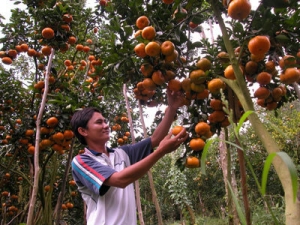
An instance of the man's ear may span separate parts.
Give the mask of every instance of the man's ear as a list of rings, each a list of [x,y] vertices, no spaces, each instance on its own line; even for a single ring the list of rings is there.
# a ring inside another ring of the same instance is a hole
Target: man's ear
[[[87,136],[87,133],[85,128],[81,127],[79,127],[78,130],[79,134],[83,136]]]

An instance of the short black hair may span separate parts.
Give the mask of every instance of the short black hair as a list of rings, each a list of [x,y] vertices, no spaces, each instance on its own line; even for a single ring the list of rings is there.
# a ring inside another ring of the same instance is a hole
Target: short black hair
[[[73,114],[71,121],[71,126],[73,131],[75,135],[78,139],[81,144],[86,145],[87,145],[85,138],[78,132],[78,129],[79,127],[86,128],[89,121],[95,112],[100,113],[102,112],[98,109],[94,107],[88,107],[77,111]]]

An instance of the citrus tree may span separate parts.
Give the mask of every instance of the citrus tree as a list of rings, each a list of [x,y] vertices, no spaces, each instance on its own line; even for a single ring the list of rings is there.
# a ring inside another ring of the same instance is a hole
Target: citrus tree
[[[277,155],[272,162],[277,173],[285,194],[286,214],[286,224],[299,224],[300,204],[296,197],[297,185],[295,181],[294,166],[287,155],[280,157],[283,150],[265,127],[259,116],[260,112],[254,108],[255,101],[264,110],[276,110],[297,97],[300,74],[299,69],[299,6],[296,0],[262,1],[256,10],[252,10],[249,0],[198,1],[160,0],[152,1],[102,0],[92,9],[83,7],[85,1],[57,1],[28,0],[23,2],[27,10],[13,9],[10,21],[2,26],[1,77],[1,132],[2,144],[1,148],[3,181],[1,185],[5,221],[16,220],[48,224],[68,214],[74,205],[77,194],[69,172],[70,160],[82,148],[74,139],[69,126],[70,118],[76,109],[89,106],[97,106],[110,119],[113,138],[111,145],[131,143],[122,88],[123,84],[127,85],[133,119],[137,101],[146,108],[166,103],[165,92],[167,88],[173,91],[181,91],[185,98],[177,115],[183,115],[182,125],[188,128],[190,138],[184,146],[185,152],[177,161],[178,167],[199,167],[205,146],[212,135],[219,135],[222,129],[236,125],[241,118],[247,117],[268,154]],[[215,22],[223,34],[211,41],[205,37],[205,26]],[[18,208],[11,199],[13,195],[19,195]],[[236,138],[239,139],[239,132],[235,132]],[[138,128],[137,119],[133,121]]]

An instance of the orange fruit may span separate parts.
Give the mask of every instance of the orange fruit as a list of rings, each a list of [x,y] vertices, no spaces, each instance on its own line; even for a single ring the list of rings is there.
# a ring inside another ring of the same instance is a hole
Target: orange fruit
[[[298,82],[300,78],[300,74],[299,70],[295,67],[293,68],[287,68],[280,76],[280,81],[284,84],[291,84],[295,82]]]
[[[62,24],[61,27],[62,29],[67,31],[67,32],[71,30],[70,26],[66,24]]]
[[[223,108],[223,104],[221,100],[219,99],[211,99],[210,102],[210,107],[214,110],[222,110]]]
[[[186,158],[185,165],[187,168],[196,168],[200,167],[200,161],[197,157],[191,156],[189,156]]]
[[[171,70],[166,70],[165,73],[165,77],[166,81],[168,81],[175,78],[176,76],[175,72],[174,72]]]
[[[11,63],[13,62],[12,59],[9,57],[3,57],[2,59],[2,63],[6,64],[7,65],[13,64]]]
[[[214,94],[215,94],[219,93],[222,88],[224,90],[226,88],[226,84],[219,78],[216,78],[212,79],[212,80],[208,82],[208,87],[207,87],[210,92]]]
[[[122,138],[118,138],[117,141],[119,145],[125,144],[124,143],[124,139]]]
[[[34,154],[35,150],[35,146],[31,145],[32,146],[29,146],[27,150],[29,154]]]
[[[282,62],[280,65],[281,68],[283,69],[291,67],[295,67],[297,62],[296,63],[296,58],[292,55],[286,55],[280,60],[284,60],[283,61],[284,66],[283,67],[281,66]]]
[[[42,34],[43,38],[48,39],[52,39],[53,38],[55,34],[53,29],[48,27],[47,27],[42,30]]]
[[[229,56],[230,55],[226,52],[222,51],[218,53],[217,58],[221,63],[228,63],[230,61]]]
[[[156,85],[160,86],[161,85],[165,83],[165,79],[161,71],[159,70],[155,71],[152,73],[152,79]]]
[[[142,85],[145,89],[150,90],[154,90],[156,89],[156,85],[152,79],[150,78],[145,78],[143,81]]]
[[[143,63],[140,68],[141,73],[146,77],[148,77],[152,75],[153,70],[153,66],[149,63]]]
[[[84,47],[82,44],[77,44],[76,46],[76,50],[79,51],[83,51]]]
[[[247,62],[245,66],[245,70],[246,74],[251,75],[255,74],[256,70],[257,72],[258,66],[257,62],[251,60]]]
[[[59,144],[55,143],[57,144],[53,144],[51,147],[54,151],[59,152],[63,151],[63,146]]]
[[[64,14],[62,19],[63,19],[64,22],[71,23],[73,20],[73,16],[70,14]]]
[[[229,65],[225,68],[224,72],[224,76],[228,79],[234,80],[236,79],[233,67],[231,66],[233,65]],[[242,70],[240,66],[239,68],[242,73]]]
[[[248,48],[251,54],[260,56],[266,54],[269,50],[271,45],[270,42],[269,38],[266,36],[261,36],[259,35],[254,37],[249,41],[248,46]]]
[[[211,67],[211,61],[209,59],[205,58],[202,58],[198,60],[196,64],[196,67],[201,70],[206,71],[210,69]]]
[[[74,36],[71,36],[69,37],[67,42],[71,45],[75,44],[77,40],[78,39]]]
[[[199,151],[203,150],[203,149],[205,145],[205,141],[203,139],[199,138],[194,138],[190,140],[189,145],[191,149],[195,151]]]
[[[169,56],[167,55],[172,55],[175,49],[175,44],[174,46],[173,42],[166,40],[168,41],[164,41],[161,45],[161,53],[164,55]]]
[[[259,89],[258,87],[254,93],[254,97],[261,99],[266,99],[270,96],[270,92],[269,89],[268,89],[265,87],[259,87]]]
[[[181,88],[181,83],[180,81],[176,79],[171,79],[173,80],[169,80],[168,84],[168,88],[172,91],[176,91],[174,92],[180,91],[182,87]]]
[[[212,123],[216,123],[221,122],[225,119],[226,115],[224,111],[220,110],[215,110],[217,111],[214,111],[209,115],[208,120]]]
[[[191,90],[191,79],[190,78],[186,78],[182,80],[181,83],[182,89],[187,92]]]
[[[178,51],[176,50],[175,49],[171,55],[166,55],[165,58],[165,62],[171,62],[175,61],[178,57]]]
[[[272,98],[273,96],[274,101],[278,101],[276,102],[280,101],[284,93],[282,89],[279,87],[274,88],[271,92]]]
[[[208,98],[209,94],[209,93],[208,89],[204,89],[202,92],[198,92],[196,96],[196,99],[204,99]]]
[[[28,51],[29,47],[28,44],[24,43],[20,45],[21,51],[25,52]]]
[[[156,35],[156,31],[154,27],[152,26],[146,26],[148,27],[143,28],[142,33],[142,37],[147,40],[152,40],[154,39]]]
[[[72,64],[71,60],[66,60],[65,59],[64,64],[66,67],[73,65]]]
[[[199,93],[204,91],[206,87],[205,84],[197,84],[192,82],[191,85],[191,90],[195,92]]]
[[[228,8],[228,15],[233,19],[238,20],[242,20],[248,17],[251,11],[251,5],[249,1],[247,0],[233,0],[229,3]]]
[[[27,55],[31,57],[37,56],[36,55],[37,53],[35,49],[30,49],[27,51]]]
[[[202,136],[200,135],[205,135],[210,132],[210,125],[205,122],[200,122],[196,124],[195,128],[195,132],[199,135]]]
[[[64,139],[64,134],[62,132],[58,132],[52,135],[52,139],[57,143],[61,143]]]
[[[49,139],[43,139],[41,142],[41,146],[43,146],[45,148],[50,146],[54,143]]]
[[[276,66],[274,61],[272,60],[270,60],[266,62],[265,65],[265,71],[271,73],[277,68],[274,66]]]
[[[189,77],[190,78],[192,83],[199,84],[201,84],[205,82],[207,77],[204,71],[200,69],[196,69],[198,70],[194,70],[190,72]]]
[[[266,72],[262,72],[258,74],[256,78],[256,81],[261,85],[266,85],[270,83],[272,78],[272,75],[270,73]]]
[[[49,56],[51,54],[52,48],[53,47],[49,46],[45,45],[47,46],[43,46],[41,50],[42,54],[46,56]]]
[[[138,44],[134,47],[134,51],[138,57],[139,57],[143,58],[147,56],[145,49],[145,45],[144,43],[140,43]]]
[[[88,46],[83,46],[83,51],[87,53],[90,51],[90,47]]]
[[[51,126],[51,128],[56,126],[58,123],[59,122],[57,118],[55,117],[49,117],[51,118],[47,119],[46,123],[50,128]]]
[[[193,23],[195,22],[190,21],[189,23],[189,27],[192,29],[194,29],[200,24]]]
[[[44,185],[44,189],[46,192],[50,191],[51,188],[50,185],[46,185],[45,187]]]
[[[136,21],[136,25],[138,29],[142,29],[148,26],[149,26],[150,22],[151,21],[147,18],[149,17],[144,16],[140,16]]]
[[[160,54],[161,48],[159,44],[160,43],[154,42],[156,41],[152,41],[150,42],[146,45],[145,50],[146,54],[152,57],[158,56]]]
[[[9,54],[7,55],[13,59],[16,58],[17,54],[18,54],[16,50],[14,49],[10,49],[7,54]]]
[[[171,132],[173,132],[171,133],[175,136],[181,132],[184,128],[182,126],[178,125],[177,125],[173,127]]]
[[[134,37],[137,38],[140,36],[141,36],[142,32],[142,30],[138,30],[134,33]]]
[[[29,129],[25,131],[25,136],[33,136],[34,134],[34,130],[33,129]]]

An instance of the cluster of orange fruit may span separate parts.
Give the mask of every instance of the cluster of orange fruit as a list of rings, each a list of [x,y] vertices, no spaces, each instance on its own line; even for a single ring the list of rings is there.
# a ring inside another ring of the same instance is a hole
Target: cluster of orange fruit
[[[111,126],[111,130],[116,132],[116,138],[117,142],[119,145],[123,145],[129,142],[130,135],[131,135],[129,131],[127,131],[128,127],[129,120],[126,114],[127,113],[123,113],[119,116],[115,116],[114,120],[114,124]]]
[[[285,96],[287,91],[285,86],[300,81],[300,73],[297,67],[297,62],[296,57],[291,55],[287,55],[281,58],[279,62],[279,66],[282,71],[278,77],[278,72],[276,68],[276,64],[273,60],[269,60],[264,63],[264,67],[263,71],[258,71],[258,63],[264,60],[266,54],[269,50],[271,45],[268,37],[259,35],[254,37],[249,41],[248,45],[248,49],[250,53],[250,59],[245,65],[244,71],[247,79],[252,82],[257,82],[260,86],[255,90],[254,95],[257,99],[257,104],[262,107],[266,108],[268,110],[272,110],[276,109],[280,100]],[[277,79],[283,84],[275,85],[277,83],[272,81]],[[223,75],[226,77],[226,68]],[[298,54],[300,57],[300,52]]]
[[[191,150],[192,150],[192,154],[186,157],[185,166],[188,168],[195,168],[200,167],[200,161],[198,157],[197,158],[195,153],[202,153],[200,152],[204,149],[206,142],[206,140],[212,136],[214,134],[211,132],[211,128],[209,124],[203,121],[197,123],[194,129],[195,131],[195,137],[191,137],[188,141],[188,145]],[[181,132],[183,128],[183,126],[179,125],[177,125],[172,128],[172,133],[174,136]]]
[[[55,131],[55,127],[57,126],[59,122],[57,118],[55,117],[51,117],[46,120],[46,122],[47,126],[42,126],[40,132],[41,132],[41,136],[42,138],[39,144],[39,149],[41,150],[45,150],[46,148],[50,148],[55,151],[59,154],[64,154],[65,150],[69,150],[70,149],[71,141],[74,136],[74,135],[73,131],[69,130],[64,130],[63,132],[59,131]],[[29,154],[34,154],[35,150],[35,148],[34,144],[35,140],[33,139],[35,132],[33,129],[27,129],[25,132],[24,137],[19,140],[19,143],[24,146],[27,146],[27,150]]]
[[[177,51],[173,42],[167,40],[162,43],[155,40],[156,35],[156,31],[154,27],[150,25],[150,21],[148,17],[144,16],[140,16],[136,21],[136,26],[138,30],[135,34],[135,38],[141,41],[134,47],[134,51],[138,57],[145,59],[146,57],[150,57],[154,60],[148,62],[147,60],[141,65],[140,70],[144,77],[143,81],[139,82],[134,90],[135,98],[146,101],[150,100],[154,95],[157,87],[168,84],[169,86],[173,87],[175,83],[180,83],[180,80],[174,81],[176,76],[175,72],[171,69],[166,69],[162,70],[155,67],[158,62],[162,61],[167,64],[168,63],[173,63],[177,61],[179,55]]]

